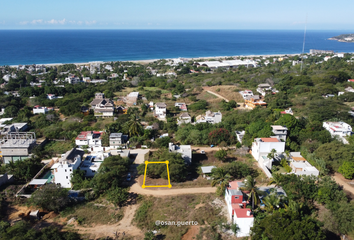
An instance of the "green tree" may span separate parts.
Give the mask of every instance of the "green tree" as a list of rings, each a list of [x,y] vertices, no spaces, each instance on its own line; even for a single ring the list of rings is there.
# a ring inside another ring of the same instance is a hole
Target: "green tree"
[[[340,173],[347,179],[353,179],[354,175],[354,163],[353,161],[349,162],[350,161],[346,161],[339,167],[338,172]]]
[[[212,174],[213,179],[211,183],[212,187],[213,186],[219,185],[223,193],[225,192],[225,189],[229,184],[231,178],[230,174],[229,174],[222,168],[214,168],[213,167],[211,176]]]
[[[144,236],[144,240],[155,240],[156,238],[153,232],[149,231],[147,232],[146,232]]]
[[[277,212],[277,211],[272,214],[267,215],[266,217],[259,221],[255,221],[254,227],[251,228],[252,232],[252,239],[257,240],[271,239],[278,240],[286,239],[293,240],[303,239],[310,240],[325,240],[326,238],[324,233],[320,226],[319,222],[309,217],[302,218],[296,214],[288,212]]]
[[[226,159],[227,155],[227,151],[223,149],[219,149],[221,150],[216,151],[214,155],[217,159],[223,162],[225,162],[227,158]]]
[[[69,203],[68,192],[68,190],[60,187],[60,186],[53,184],[47,184],[49,185],[45,185],[40,189],[39,189],[32,194],[31,197],[30,201],[32,204],[48,210],[58,212],[63,208]]]
[[[129,133],[129,135],[130,137],[135,136],[140,136],[141,133],[142,135],[143,129],[143,128],[139,120],[135,114],[133,114],[130,116],[130,120],[127,122],[126,122],[125,126]]]
[[[252,202],[252,211],[254,208],[255,204],[257,205],[260,203],[259,192],[258,188],[256,186],[256,182],[254,178],[250,175],[251,176],[247,176],[243,183],[244,183],[244,187],[242,187],[242,190],[250,191],[249,196]]]
[[[254,173],[252,168],[251,168],[246,164],[238,161],[234,161],[234,162],[229,163],[222,166],[223,169],[234,179],[241,179],[249,175],[253,175]]]
[[[283,200],[276,192],[272,192],[262,199],[264,206],[265,211],[272,213],[280,208],[283,204],[282,200]]]
[[[118,206],[122,207],[124,203],[128,200],[129,194],[129,193],[126,188],[115,188],[110,190],[109,190],[107,194],[107,199],[111,202],[117,206]]]
[[[276,150],[274,149],[270,150],[272,151],[266,156],[270,159],[274,159],[276,152]]]

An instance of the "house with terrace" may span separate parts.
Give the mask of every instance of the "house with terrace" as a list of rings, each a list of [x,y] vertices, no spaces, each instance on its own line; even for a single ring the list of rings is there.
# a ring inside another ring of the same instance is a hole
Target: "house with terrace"
[[[254,96],[249,96],[245,98],[243,99],[245,99],[245,103],[246,107],[253,109],[257,107],[258,106],[265,106],[268,104],[262,100],[259,95],[252,95]]]
[[[92,147],[101,147],[102,145],[102,136],[103,132],[101,131],[83,131],[76,137],[75,142],[77,146],[81,147],[85,146]]]
[[[252,144],[252,155],[258,163],[268,177],[271,177],[271,174],[269,170],[272,168],[272,164],[274,160],[275,159],[270,159],[268,158],[268,154],[272,152],[273,148],[275,151],[275,157],[280,159],[285,150],[285,142],[281,141],[281,140],[274,136],[275,137],[265,138],[255,138],[253,143]]]
[[[247,89],[239,92],[243,98],[243,99],[247,99],[245,98],[249,97],[253,96],[253,92],[250,90]]]
[[[191,123],[191,116],[186,112],[182,113],[181,113],[177,119],[177,125],[186,124]]]
[[[167,105],[164,103],[163,103],[159,102],[161,103],[156,103],[155,105],[154,116],[160,119],[166,119],[166,115],[167,109],[166,110]]]
[[[222,113],[220,111],[216,112],[212,112],[209,110],[207,110],[205,115],[200,115],[196,117],[196,123],[209,123],[213,124],[220,123],[222,120]]]
[[[177,102],[175,103],[175,107],[177,107],[182,111],[187,111],[187,105],[185,103],[181,103]]]
[[[192,162],[192,152],[191,145],[174,145],[173,143],[169,143],[169,152],[176,153],[182,154],[181,155],[184,160],[186,164],[191,164]]]
[[[229,182],[229,186],[226,187],[225,192],[225,203],[226,201],[229,217],[229,218],[233,224],[235,224],[238,226],[239,230],[236,235],[238,237],[246,237],[250,235],[251,231],[251,227],[253,227],[254,221],[254,217],[252,212],[250,208],[247,208],[248,199],[247,195],[240,190],[243,183],[238,181],[232,181],[234,182]]]
[[[94,110],[94,115],[97,117],[113,117],[114,111],[114,105],[112,101],[110,99],[104,98],[104,94],[102,93],[96,93],[95,98],[90,104],[92,109]]]
[[[289,160],[290,162],[290,166],[292,169],[292,173],[296,175],[308,175],[319,176],[319,171],[313,166],[304,158],[302,156],[300,152],[290,152]]]
[[[352,135],[352,127],[348,124],[344,122],[330,122],[326,121],[328,122],[323,122],[323,128],[325,128],[330,133],[333,138],[336,137],[340,140],[345,144],[349,144],[348,140],[345,138]]]
[[[287,137],[287,131],[288,131],[287,127],[279,125],[272,125],[271,128],[272,126],[272,131],[275,136],[279,139],[285,142]]]

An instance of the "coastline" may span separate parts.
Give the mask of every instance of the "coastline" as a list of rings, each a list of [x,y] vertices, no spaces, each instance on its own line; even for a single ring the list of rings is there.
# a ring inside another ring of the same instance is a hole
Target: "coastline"
[[[158,59],[154,59],[136,60],[128,60],[122,61],[118,60],[114,61],[91,61],[78,63],[72,62],[74,63],[58,63],[38,64],[35,65],[43,65],[48,67],[59,66],[67,64],[74,64],[80,66],[85,65],[89,65],[89,64],[98,62],[99,63],[106,64],[112,62],[119,62],[117,61],[124,62],[131,62],[136,63],[147,64],[163,59],[167,60],[178,59],[176,58],[162,58]],[[267,57],[265,58],[272,57],[295,56],[302,55],[299,53],[297,54],[275,54],[255,55],[243,55],[223,56],[219,56],[199,57],[190,58],[179,57],[181,58],[189,60],[197,60],[206,59],[204,60],[213,59],[222,59],[231,57],[235,57],[242,58],[242,57],[246,58],[250,58]],[[30,64],[19,64],[17,65],[8,65],[11,67],[17,67],[20,65],[32,65]]]

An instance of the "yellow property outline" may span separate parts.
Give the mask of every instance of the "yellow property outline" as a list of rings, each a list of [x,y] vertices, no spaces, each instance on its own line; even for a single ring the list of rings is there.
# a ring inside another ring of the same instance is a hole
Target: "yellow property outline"
[[[169,162],[167,159],[166,161],[160,162],[153,162],[145,161],[145,167],[144,178],[142,188],[151,187],[166,187],[171,188],[172,186],[170,182],[170,177],[169,170],[168,166]],[[165,163],[167,168],[168,181],[168,185],[159,185],[147,186],[145,185],[146,177],[146,173],[148,164],[159,164],[161,163]]]

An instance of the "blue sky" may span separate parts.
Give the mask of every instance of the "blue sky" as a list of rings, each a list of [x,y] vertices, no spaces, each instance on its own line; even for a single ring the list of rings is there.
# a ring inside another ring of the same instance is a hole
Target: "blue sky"
[[[98,1],[88,0],[35,0],[31,1],[25,0],[17,0],[9,1],[3,0],[0,9],[0,29],[304,29],[307,14],[307,29],[326,30],[354,30],[354,20],[352,12],[354,5],[354,0],[297,0],[293,1],[279,0],[255,0],[251,1],[229,0],[195,0],[191,1],[183,0],[175,1],[163,0],[124,0],[102,0]]]

